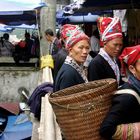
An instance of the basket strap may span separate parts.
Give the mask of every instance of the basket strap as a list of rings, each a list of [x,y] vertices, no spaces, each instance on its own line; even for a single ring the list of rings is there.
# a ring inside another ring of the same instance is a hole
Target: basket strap
[[[115,96],[117,94],[130,94],[134,96],[135,96],[135,97],[140,105],[140,95],[139,97],[138,93],[131,89],[121,89],[123,90],[119,90],[115,92]]]

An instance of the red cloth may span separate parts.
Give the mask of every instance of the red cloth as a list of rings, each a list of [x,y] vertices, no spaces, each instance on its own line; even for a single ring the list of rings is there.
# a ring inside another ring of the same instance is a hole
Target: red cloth
[[[25,41],[21,41],[17,44],[22,48],[24,48],[26,44],[26,42]]]
[[[1,108],[15,115],[18,115],[20,111],[19,103],[11,103],[3,102],[5,103],[0,103],[0,108]]]
[[[101,41],[105,42],[111,40],[115,38],[122,38],[122,29],[121,24],[119,18],[115,17],[114,18],[108,17],[99,17],[97,21],[98,29],[99,29],[100,37]]]
[[[122,53],[119,57],[120,60],[122,65],[122,72],[125,73],[125,68],[124,63],[126,63],[129,67],[129,65],[133,65],[139,58],[140,60],[140,45],[136,45],[138,46],[128,47],[124,48],[123,52]]]
[[[61,32],[61,37],[64,41],[65,43],[65,47],[68,48],[72,47],[74,45],[79,41],[85,39],[89,41],[89,37],[81,30],[79,26],[76,25],[66,24],[63,26],[62,25]]]

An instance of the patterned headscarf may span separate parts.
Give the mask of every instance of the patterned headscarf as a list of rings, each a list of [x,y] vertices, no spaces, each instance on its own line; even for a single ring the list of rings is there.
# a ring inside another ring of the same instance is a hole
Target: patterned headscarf
[[[128,65],[126,66],[129,66],[135,64],[135,63],[139,58],[140,60],[140,45],[136,45],[138,46],[128,47],[124,48],[123,52],[122,53],[119,57],[120,60],[122,65],[122,69],[125,74],[125,68],[124,63]]]
[[[65,44],[65,47],[68,48],[73,47],[73,45],[75,45],[78,41],[83,40],[84,40],[84,39],[89,41],[89,37],[84,33],[80,27],[76,25],[66,24],[62,26],[61,31],[61,37],[63,40]]]
[[[122,38],[122,29],[120,21],[118,17],[110,18],[112,17],[99,17],[97,21],[98,29],[99,29],[100,37],[101,41],[105,42],[111,40],[115,38]]]

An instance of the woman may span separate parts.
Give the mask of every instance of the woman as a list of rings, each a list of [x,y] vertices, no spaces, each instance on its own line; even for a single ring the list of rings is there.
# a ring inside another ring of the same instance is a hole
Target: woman
[[[87,56],[89,52],[90,45],[88,36],[77,26],[75,25],[67,24],[63,26],[61,30],[61,36],[64,41],[66,49],[68,50],[68,55],[66,58],[64,63],[60,69],[57,75],[54,87],[54,91],[57,91],[74,85],[86,82],[88,82],[84,72],[83,65],[83,64],[86,60]]]
[[[121,83],[120,73],[118,65],[116,61],[116,58],[119,54],[121,50],[123,43],[122,35],[122,31],[120,22],[119,18],[115,17],[116,18],[106,17],[100,17],[98,20],[98,27],[100,34],[100,38],[104,45],[104,47],[100,49],[100,50],[97,56],[90,62],[88,70],[88,77],[89,81],[91,81],[108,78],[113,78],[117,80],[118,84],[122,84]]]
[[[119,57],[123,65],[123,70],[125,67],[125,72],[128,68],[128,82],[124,83],[115,94],[113,99],[112,106],[109,112],[103,121],[101,125],[100,132],[101,136],[107,139],[107,140],[111,139],[124,140],[140,140],[140,92],[140,45],[137,46],[131,47],[129,47],[124,49],[120,57]]]

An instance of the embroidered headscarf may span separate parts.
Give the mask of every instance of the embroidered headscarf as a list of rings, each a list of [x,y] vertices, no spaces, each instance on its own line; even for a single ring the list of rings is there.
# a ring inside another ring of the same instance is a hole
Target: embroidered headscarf
[[[100,35],[101,42],[105,42],[111,40],[115,38],[122,38],[122,29],[120,21],[118,17],[110,18],[112,17],[99,17],[97,21],[97,23]]]
[[[89,41],[89,37],[84,33],[80,27],[76,25],[66,24],[62,26],[61,31],[61,37],[63,40],[65,44],[65,47],[68,48],[69,48],[76,44],[78,41],[83,40],[84,40],[84,39]]]
[[[136,64],[135,63],[139,58],[140,60],[140,45],[136,45],[138,46],[128,47],[124,48],[124,49],[122,53],[119,57],[120,60],[122,65],[122,73],[125,73],[125,68],[124,63],[127,64],[128,68],[130,65]]]

